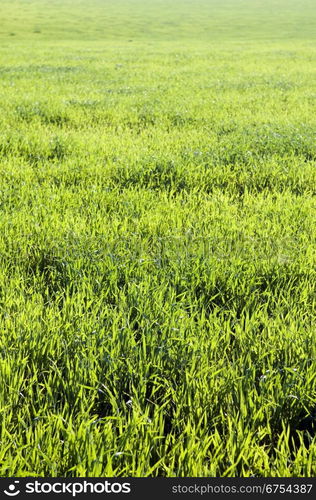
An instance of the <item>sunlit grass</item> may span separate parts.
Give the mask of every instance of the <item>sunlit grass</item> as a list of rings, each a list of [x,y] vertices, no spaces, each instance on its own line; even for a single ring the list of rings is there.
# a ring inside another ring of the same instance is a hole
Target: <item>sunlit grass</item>
[[[86,1],[2,1],[0,73],[0,476],[314,476],[316,452],[313,424],[315,417],[315,274],[316,111],[314,2],[233,0],[188,2],[99,0]]]

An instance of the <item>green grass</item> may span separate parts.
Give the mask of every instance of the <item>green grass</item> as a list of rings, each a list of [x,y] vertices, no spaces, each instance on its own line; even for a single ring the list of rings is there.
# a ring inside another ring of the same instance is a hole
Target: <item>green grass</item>
[[[305,417],[315,414],[316,396],[315,386],[316,136],[316,9],[313,0],[196,0],[114,0],[13,0],[1,1],[0,56],[0,476],[315,476],[316,448],[314,433],[302,430]]]

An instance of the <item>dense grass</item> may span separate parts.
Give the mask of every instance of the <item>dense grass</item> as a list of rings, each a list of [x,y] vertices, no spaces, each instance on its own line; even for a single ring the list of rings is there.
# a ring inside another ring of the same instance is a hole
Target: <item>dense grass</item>
[[[93,476],[313,476],[316,471],[316,447],[312,423],[315,412],[315,319],[316,153],[315,6],[313,1],[275,0],[181,0],[88,0],[19,0],[1,1],[0,50],[0,374],[0,475]]]

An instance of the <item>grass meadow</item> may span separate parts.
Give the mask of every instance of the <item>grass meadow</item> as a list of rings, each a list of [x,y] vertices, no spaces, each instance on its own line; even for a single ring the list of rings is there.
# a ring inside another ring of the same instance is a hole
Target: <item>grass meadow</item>
[[[203,476],[308,477],[316,474],[315,410],[316,236],[316,8],[314,0],[0,0],[0,476]]]

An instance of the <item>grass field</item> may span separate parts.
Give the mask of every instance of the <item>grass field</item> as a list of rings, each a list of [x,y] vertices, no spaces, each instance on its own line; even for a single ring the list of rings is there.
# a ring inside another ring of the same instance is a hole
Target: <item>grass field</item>
[[[0,476],[316,476],[316,443],[312,426],[316,405],[315,347],[316,299],[316,8],[314,0],[8,0],[0,2]]]

